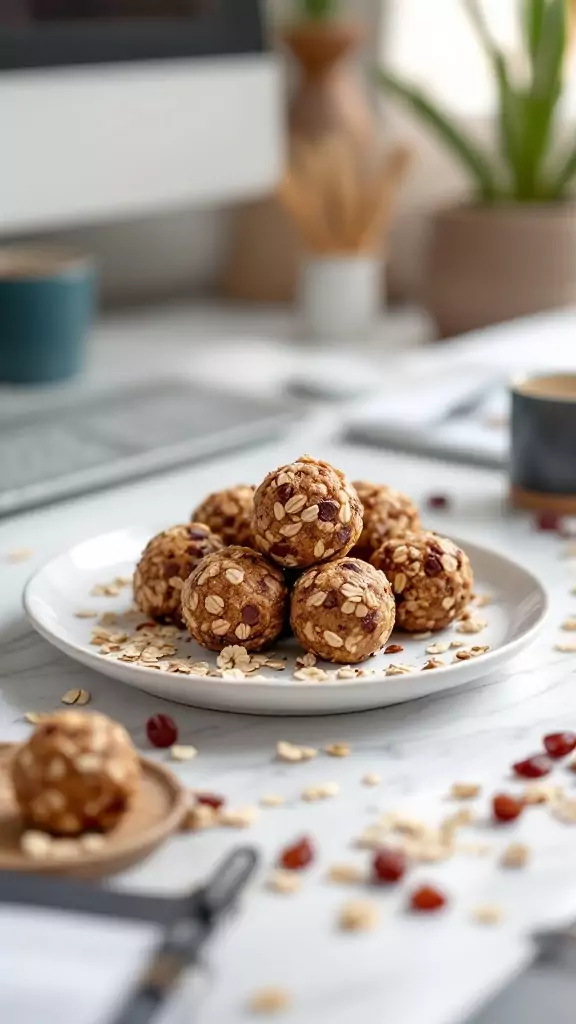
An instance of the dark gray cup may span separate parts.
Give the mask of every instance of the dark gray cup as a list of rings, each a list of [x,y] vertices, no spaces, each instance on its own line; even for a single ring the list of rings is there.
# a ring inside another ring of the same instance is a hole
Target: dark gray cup
[[[576,374],[561,373],[529,377],[511,384],[512,406],[511,443],[511,488],[512,500],[517,506],[537,510],[549,509],[564,514],[576,514]]]
[[[83,365],[87,339],[94,315],[96,286],[96,272],[91,257],[61,249],[49,247],[45,249],[27,248],[7,248],[0,251],[0,381],[25,384],[54,382],[67,379],[77,374]]]

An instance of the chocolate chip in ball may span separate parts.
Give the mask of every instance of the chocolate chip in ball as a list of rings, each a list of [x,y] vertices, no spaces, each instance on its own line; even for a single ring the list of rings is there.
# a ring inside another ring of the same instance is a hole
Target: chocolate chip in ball
[[[242,610],[242,619],[245,624],[253,626],[258,623],[260,616],[259,609],[252,605],[245,605]]]
[[[270,549],[270,554],[279,558],[283,558],[292,554],[292,550],[290,546],[285,543],[279,542],[272,545]]]
[[[346,562],[341,566],[345,569],[358,573],[362,571],[361,567],[357,563],[351,562]]]
[[[208,528],[203,529],[199,527],[194,527],[192,528],[188,528],[188,537],[192,540],[205,540],[208,534]]]
[[[350,540],[351,532],[351,528],[348,526],[346,526],[337,531],[336,536],[338,542],[342,545],[346,544]]]
[[[328,591],[328,593],[324,602],[324,608],[330,609],[336,607],[338,603],[338,599],[337,594],[334,590]]]
[[[442,573],[442,566],[440,558],[437,554],[429,554],[424,561],[424,569],[427,576],[435,576]]]
[[[289,484],[284,484],[278,487],[277,492],[278,501],[284,505],[293,495],[293,487]]]
[[[361,626],[364,632],[369,634],[374,632],[378,623],[378,615],[376,611],[372,611],[361,619]]]
[[[319,503],[318,508],[318,518],[320,521],[327,522],[332,521],[337,517],[339,510],[339,505],[334,501],[327,500]]]

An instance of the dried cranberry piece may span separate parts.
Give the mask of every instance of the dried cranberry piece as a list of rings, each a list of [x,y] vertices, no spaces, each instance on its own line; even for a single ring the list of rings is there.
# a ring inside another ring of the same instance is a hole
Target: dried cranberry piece
[[[447,903],[447,897],[442,891],[435,887],[426,885],[420,887],[413,892],[410,899],[410,905],[412,910],[423,912],[434,912],[443,908]]]
[[[178,738],[178,729],[173,719],[167,715],[160,713],[149,718],[146,724],[146,731],[148,739],[152,746],[159,748],[166,748],[175,744]]]
[[[276,494],[279,502],[284,505],[293,495],[293,487],[289,484],[283,484],[277,488]]]
[[[336,536],[338,543],[342,545],[346,544],[349,540],[351,536],[351,527],[346,526],[341,529],[337,531]]]
[[[306,867],[313,861],[315,854],[314,848],[310,840],[306,837],[302,837],[298,842],[284,849],[281,854],[279,860],[282,867],[288,870],[301,870]]]
[[[440,558],[437,554],[429,554],[424,561],[424,568],[426,576],[432,577],[442,573],[442,564]]]
[[[292,554],[292,549],[288,544],[281,542],[276,542],[270,549],[270,554],[274,556],[282,558],[288,556]]]
[[[548,510],[540,513],[536,518],[536,528],[540,531],[557,531],[561,529],[562,525],[562,518],[558,513]]]
[[[242,610],[242,619],[244,623],[252,626],[257,624],[260,617],[260,613],[258,608],[252,605],[245,605]]]
[[[337,606],[338,600],[337,592],[331,589],[327,594],[323,607],[326,608],[331,609]]]
[[[426,503],[428,508],[437,510],[446,509],[450,506],[450,500],[447,495],[439,494],[429,495]]]
[[[549,756],[554,759],[559,759],[566,756],[576,749],[576,733],[569,731],[564,732],[549,734],[544,737],[543,742],[545,748]]]
[[[318,520],[325,522],[332,521],[337,517],[339,510],[339,506],[337,502],[330,500],[320,501],[318,508]]]
[[[407,859],[405,854],[402,850],[389,848],[377,851],[373,859],[372,867],[374,882],[395,883],[402,879],[406,872],[408,865]]]
[[[508,794],[501,793],[494,796],[492,803],[493,809],[493,815],[496,820],[500,822],[509,822],[517,819],[524,809],[524,805],[522,801]]]
[[[384,652],[386,654],[393,654],[400,653],[405,649],[401,645],[393,643],[387,646]]]
[[[549,774],[552,769],[552,765],[548,757],[542,753],[523,760],[512,765],[512,769],[515,774],[523,778],[528,778],[532,779],[544,777]]]
[[[209,806],[218,811],[225,803],[225,798],[211,793],[195,793],[195,798],[197,803]]]
[[[346,562],[342,564],[342,568],[352,571],[357,572],[357,573],[362,571],[361,567],[357,564],[353,562]]]

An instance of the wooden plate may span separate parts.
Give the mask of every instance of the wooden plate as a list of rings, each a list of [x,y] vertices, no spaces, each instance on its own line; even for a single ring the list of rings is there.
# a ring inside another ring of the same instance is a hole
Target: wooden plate
[[[8,762],[17,748],[17,744],[0,744],[0,870],[16,870],[22,872],[61,874],[84,878],[96,878],[116,874],[127,869],[148,856],[179,828],[187,808],[186,792],[172,772],[161,764],[140,757],[142,776],[140,790],[130,809],[116,828],[104,836],[104,845],[96,851],[86,851],[79,848],[76,856],[60,860],[50,856],[35,858],[25,855],[19,847],[24,827],[12,795]]]

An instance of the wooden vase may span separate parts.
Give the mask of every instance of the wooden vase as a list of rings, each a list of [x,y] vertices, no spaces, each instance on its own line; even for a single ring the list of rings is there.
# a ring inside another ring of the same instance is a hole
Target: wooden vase
[[[310,22],[296,23],[283,31],[281,41],[298,68],[297,84],[288,112],[289,149],[303,141],[312,142],[327,135],[337,134],[351,140],[355,148],[369,159],[373,158],[378,146],[377,128],[362,85],[352,60],[365,37],[364,27],[354,22]],[[228,297],[259,302],[288,302],[294,299],[297,287],[300,246],[294,229],[274,196],[243,205],[236,213],[233,224],[231,251],[223,282],[223,290]]]

